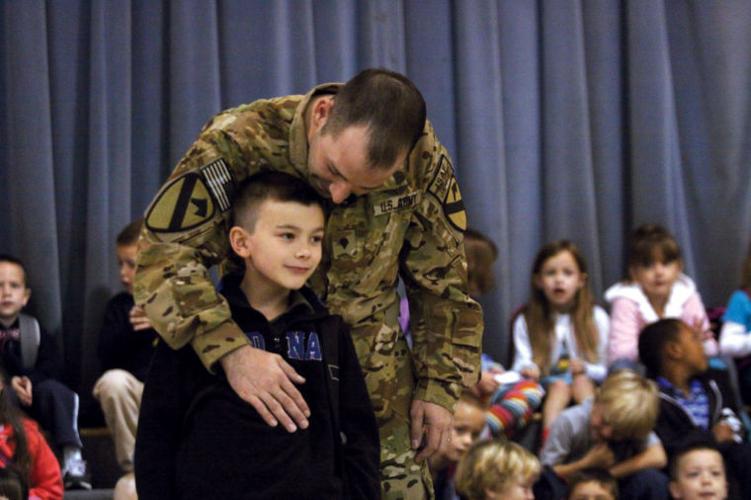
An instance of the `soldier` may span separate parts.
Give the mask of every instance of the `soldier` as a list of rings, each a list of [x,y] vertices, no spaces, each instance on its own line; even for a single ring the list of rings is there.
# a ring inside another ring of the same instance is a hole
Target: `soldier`
[[[175,349],[190,342],[207,369],[214,370],[218,361],[234,390],[257,410],[269,425],[281,424],[290,432],[307,427],[308,407],[295,386],[305,381],[278,356],[250,347],[248,339],[231,319],[227,303],[213,287],[206,269],[215,264],[228,264],[228,221],[234,185],[260,170],[278,170],[304,179],[330,201],[323,260],[310,284],[333,312],[352,325],[352,335],[380,428],[382,490],[385,498],[424,498],[433,496],[426,459],[449,440],[453,408],[463,388],[477,383],[482,326],[482,310],[467,294],[466,265],[462,240],[467,218],[448,154],[425,118],[425,102],[416,87],[405,76],[385,70],[370,68],[346,83],[315,86],[308,94],[260,100],[217,114],[203,129],[147,211],[136,277],[135,295],[163,339]],[[414,347],[410,350],[398,323],[399,299],[396,285],[400,276],[405,283],[410,305]]]

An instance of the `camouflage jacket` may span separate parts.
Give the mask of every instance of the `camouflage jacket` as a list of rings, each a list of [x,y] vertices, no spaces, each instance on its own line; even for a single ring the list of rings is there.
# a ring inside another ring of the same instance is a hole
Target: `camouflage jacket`
[[[353,339],[369,339],[372,345],[392,341],[399,332],[397,282],[400,275],[405,281],[411,311],[412,355],[418,383],[413,398],[433,402],[452,409],[462,389],[477,382],[482,328],[482,308],[467,295],[466,262],[462,242],[466,216],[448,155],[428,122],[423,135],[409,155],[404,169],[398,172],[381,188],[329,208],[322,263],[310,283],[334,314],[340,314],[352,327]],[[133,293],[164,340],[176,349],[190,342],[208,369],[222,356],[248,342],[231,317],[227,303],[212,285],[207,268],[224,262],[229,246],[227,237],[233,186],[260,170],[274,169],[308,180],[305,110],[312,96],[337,92],[338,84],[316,86],[310,93],[255,101],[220,113],[208,122],[147,210]]]

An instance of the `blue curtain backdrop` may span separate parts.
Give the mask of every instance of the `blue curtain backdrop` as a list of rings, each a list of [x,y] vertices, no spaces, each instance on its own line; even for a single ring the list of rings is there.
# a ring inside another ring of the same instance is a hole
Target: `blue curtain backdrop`
[[[105,300],[119,288],[112,243],[119,230],[143,210],[205,121],[218,110],[263,97],[303,92],[318,82],[346,80],[360,69],[378,65],[406,73],[424,91],[430,117],[453,156],[472,225],[493,237],[500,249],[498,289],[484,300],[487,322],[485,349],[503,360],[507,352],[507,315],[527,298],[531,262],[538,247],[549,239],[570,238],[580,245],[589,261],[591,284],[597,296],[622,275],[624,236],[637,223],[657,221],[672,229],[684,249],[687,272],[696,279],[707,304],[722,304],[736,285],[751,226],[750,140],[751,54],[751,3],[746,1],[612,0],[466,0],[277,0],[141,0],[81,1],[1,0],[0,5],[0,251],[20,255],[29,265],[34,310],[45,328],[59,334],[65,349],[67,380],[86,397],[97,374],[96,336]]]

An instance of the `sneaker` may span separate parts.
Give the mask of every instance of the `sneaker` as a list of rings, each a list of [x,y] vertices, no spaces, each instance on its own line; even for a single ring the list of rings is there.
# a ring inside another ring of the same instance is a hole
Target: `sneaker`
[[[63,477],[64,487],[67,490],[91,490],[92,488],[91,481],[86,466],[86,462],[80,459],[72,459],[65,465],[67,466]]]

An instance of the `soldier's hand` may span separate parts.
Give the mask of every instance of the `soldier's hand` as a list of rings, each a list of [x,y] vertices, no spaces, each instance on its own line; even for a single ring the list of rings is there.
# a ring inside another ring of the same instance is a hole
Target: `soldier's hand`
[[[413,400],[410,411],[411,427],[411,448],[419,451],[415,459],[418,463],[423,461],[448,444],[451,438],[453,415],[448,409],[436,404],[419,400]]]
[[[247,345],[233,351],[222,357],[220,361],[231,387],[241,398],[251,404],[268,425],[274,427],[280,422],[288,432],[294,432],[299,427],[304,429],[308,427],[309,407],[294,384],[301,384],[306,381],[280,356]]]

